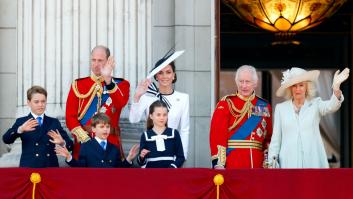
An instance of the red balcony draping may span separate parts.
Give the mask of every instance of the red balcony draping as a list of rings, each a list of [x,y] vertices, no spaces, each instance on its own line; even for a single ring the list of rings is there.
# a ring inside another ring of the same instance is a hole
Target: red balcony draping
[[[4,199],[23,198],[28,199],[32,197],[32,189],[33,185],[30,178],[32,172],[38,172],[41,176],[41,182],[36,185],[36,198],[54,199],[87,198],[101,198],[105,199],[116,198],[166,199],[173,198],[183,199],[210,198],[216,198],[216,186],[214,185],[213,178],[216,174],[221,173],[224,178],[224,184],[220,186],[220,199],[262,199],[267,198],[271,199],[288,198],[321,198],[348,199],[353,198],[353,169],[275,169],[271,170],[259,169],[240,169],[217,171],[217,170],[197,168],[173,169],[104,169],[82,168],[60,168],[36,169],[14,168],[2,168],[0,171],[0,198]]]

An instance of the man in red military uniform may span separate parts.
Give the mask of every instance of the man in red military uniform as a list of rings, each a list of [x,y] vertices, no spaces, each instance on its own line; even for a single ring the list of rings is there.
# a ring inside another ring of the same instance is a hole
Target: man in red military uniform
[[[272,133],[272,110],[270,104],[266,101],[256,96],[253,90],[256,88],[258,79],[255,67],[244,65],[237,70],[235,79],[238,90],[236,94],[228,95],[222,98],[218,103],[212,117],[210,131],[210,145],[213,167],[217,169],[230,168],[261,168],[265,166],[264,157],[264,150],[266,154]]]
[[[130,86],[128,81],[120,78],[116,78],[112,77],[112,72],[115,66],[114,58],[110,56],[110,52],[108,48],[104,46],[96,46],[91,53],[91,76],[83,78],[77,79],[73,82],[67,98],[66,111],[66,125],[73,134],[75,141],[73,153],[73,157],[77,160],[79,152],[80,144],[89,140],[93,135],[90,126],[91,119],[93,115],[99,112],[103,112],[109,116],[111,120],[111,133],[108,138],[109,142],[119,147],[121,152],[122,152],[119,123],[120,115],[122,108],[127,104],[129,97],[129,90]]]

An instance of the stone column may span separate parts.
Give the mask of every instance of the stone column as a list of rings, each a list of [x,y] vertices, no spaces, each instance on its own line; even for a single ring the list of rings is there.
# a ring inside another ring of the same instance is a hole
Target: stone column
[[[16,50],[17,49],[16,42],[16,36],[17,28],[16,30],[17,18],[17,2],[10,0],[2,0],[0,3],[0,41],[1,45],[0,52],[0,115],[0,139],[2,135],[13,122],[13,118],[15,117],[16,108],[17,84],[16,85],[17,78],[16,67],[17,63]],[[8,151],[8,147],[0,140],[0,155]]]
[[[66,100],[72,81],[77,78],[90,75],[90,50],[97,45],[107,45],[115,57],[117,65],[113,75],[127,79],[131,82],[132,94],[138,80],[146,76],[147,68],[151,63],[151,6],[152,0],[78,0],[59,0],[55,1],[35,0],[18,0],[17,27],[17,109],[16,116],[19,117],[28,114],[26,91],[33,85],[40,85],[47,89],[48,93],[47,115],[64,119]],[[12,150],[13,156],[7,154],[6,157],[18,157],[19,150]],[[121,117],[127,117],[126,109]],[[11,147],[17,149],[21,147]]]
[[[148,67],[151,63],[151,21],[150,17],[151,7],[151,0],[144,1],[136,0],[93,0],[89,1],[83,0],[69,0],[51,1],[35,0],[31,1],[19,0],[18,5],[18,85],[17,116],[29,113],[26,107],[26,90],[33,85],[40,85],[48,89],[48,102],[47,113],[52,116],[59,117],[64,116],[66,98],[73,79],[90,75],[90,50],[97,45],[105,45],[109,47],[116,59],[116,68],[114,72],[115,76],[130,80],[132,89],[136,87],[137,80],[146,76]]]
[[[153,6],[152,29],[153,35],[153,52],[152,56],[154,62],[161,58],[172,46],[176,45],[177,50],[185,49],[185,53],[175,61],[178,78],[175,89],[189,94],[190,106],[190,129],[188,155],[188,160],[185,162],[184,167],[210,167],[209,136],[209,127],[211,111],[211,107],[214,102],[213,91],[215,66],[214,61],[214,39],[215,35],[214,28],[215,19],[214,17],[215,1],[193,0],[155,0]]]

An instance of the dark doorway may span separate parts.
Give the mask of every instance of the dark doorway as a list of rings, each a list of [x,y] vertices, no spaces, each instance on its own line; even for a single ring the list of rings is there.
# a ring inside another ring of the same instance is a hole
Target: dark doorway
[[[219,41],[219,66],[216,79],[219,79],[217,87],[219,97],[223,96],[222,90],[226,89],[233,90],[235,85],[229,75],[236,70],[236,68],[244,64],[249,64],[255,66],[260,72],[260,77],[262,84],[259,92],[263,98],[272,101],[273,95],[277,88],[273,84],[273,75],[291,67],[301,67],[307,69],[316,69],[330,71],[347,67],[352,69],[353,37],[353,1],[349,0],[336,14],[318,26],[295,35],[294,39],[300,42],[300,45],[273,45],[277,38],[270,32],[265,31],[249,25],[236,16],[231,9],[230,9],[219,0],[219,14],[217,15],[219,19],[218,29]],[[340,130],[340,167],[352,167],[352,108],[351,104],[352,94],[352,78],[349,78],[342,87],[345,98],[339,113],[340,123],[338,126]]]

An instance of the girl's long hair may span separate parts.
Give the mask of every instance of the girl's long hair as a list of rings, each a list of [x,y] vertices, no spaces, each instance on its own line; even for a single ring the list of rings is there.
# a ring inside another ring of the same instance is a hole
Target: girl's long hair
[[[154,102],[150,105],[149,110],[149,112],[146,125],[147,130],[149,130],[153,128],[154,124],[153,125],[153,121],[150,117],[150,116],[155,110],[155,108],[159,107],[163,107],[167,109],[168,112],[168,110],[167,105],[163,102],[158,100]],[[167,122],[165,123],[166,127],[167,127]]]

